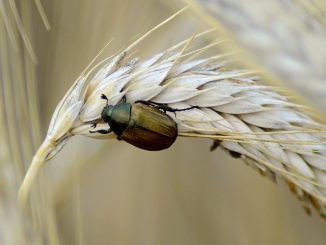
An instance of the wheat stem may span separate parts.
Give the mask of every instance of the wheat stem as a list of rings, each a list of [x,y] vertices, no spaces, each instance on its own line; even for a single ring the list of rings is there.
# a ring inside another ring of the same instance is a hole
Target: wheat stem
[[[18,197],[19,202],[23,208],[25,206],[28,199],[28,195],[30,191],[30,189],[36,178],[39,171],[45,163],[48,155],[56,146],[52,143],[50,142],[46,139],[42,144],[36,153],[33,158],[30,166],[29,169],[26,174],[19,190]]]

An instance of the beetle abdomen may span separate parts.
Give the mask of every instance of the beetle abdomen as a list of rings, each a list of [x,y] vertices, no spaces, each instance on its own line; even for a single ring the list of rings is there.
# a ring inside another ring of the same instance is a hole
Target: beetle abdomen
[[[122,133],[119,138],[133,145],[142,149],[154,151],[161,150],[168,148],[173,144],[177,136],[177,126],[174,120],[170,116],[156,108],[138,103],[132,106],[131,111],[131,117],[128,126]]]

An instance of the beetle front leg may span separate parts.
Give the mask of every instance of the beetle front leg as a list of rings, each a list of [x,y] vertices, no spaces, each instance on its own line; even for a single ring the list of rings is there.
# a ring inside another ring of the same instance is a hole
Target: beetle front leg
[[[112,132],[112,129],[108,129],[106,130],[102,130],[92,131],[88,131],[91,133],[97,133],[104,134],[108,134]]]
[[[105,94],[101,94],[101,99],[106,100],[106,104],[108,105],[108,99],[106,95]]]

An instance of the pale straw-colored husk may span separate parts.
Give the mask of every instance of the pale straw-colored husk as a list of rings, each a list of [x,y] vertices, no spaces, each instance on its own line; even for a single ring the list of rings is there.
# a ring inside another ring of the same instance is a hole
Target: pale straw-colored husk
[[[261,85],[257,76],[253,71],[238,69],[228,64],[227,59],[231,54],[219,54],[214,56],[199,58],[200,54],[222,41],[218,41],[200,49],[192,47],[193,40],[200,39],[206,32],[194,36],[162,52],[147,58],[134,58],[130,56],[135,46],[155,30],[165,23],[168,19],[123,50],[93,66],[88,67],[76,81],[56,108],[49,126],[47,137],[35,155],[20,190],[20,199],[24,204],[34,180],[42,165],[60,151],[67,141],[74,135],[81,135],[97,138],[115,138],[113,133],[106,135],[91,133],[93,123],[97,121],[97,129],[109,129],[108,125],[101,120],[101,112],[107,101],[101,99],[101,94],[108,96],[109,104],[115,105],[125,96],[128,103],[134,103],[139,100],[151,101],[167,105],[173,108],[182,109],[194,106],[198,108],[173,113],[167,112],[177,124],[179,136],[209,138],[233,155],[240,157],[248,164],[258,169],[261,173],[274,179],[279,178],[285,179],[305,206],[312,204],[323,215],[326,202],[326,164],[325,126],[305,114],[305,107],[291,102],[286,96],[279,93],[277,88]]]

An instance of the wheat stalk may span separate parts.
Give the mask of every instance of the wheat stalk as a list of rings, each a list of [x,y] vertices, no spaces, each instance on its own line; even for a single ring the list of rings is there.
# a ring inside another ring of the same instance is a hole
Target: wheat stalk
[[[104,93],[112,105],[118,103],[124,95],[130,104],[138,100],[152,101],[180,109],[195,106],[199,108],[169,114],[177,123],[179,136],[212,138],[216,146],[219,145],[236,156],[240,157],[263,174],[273,178],[282,177],[291,185],[292,189],[304,204],[312,203],[322,215],[326,201],[326,165],[325,126],[305,115],[303,106],[291,102],[283,95],[277,93],[275,88],[261,85],[252,71],[230,68],[226,64],[225,54],[201,59],[195,57],[213,45],[197,49],[191,48],[192,40],[201,37],[204,33],[192,37],[164,51],[146,59],[128,57],[135,46],[159,26],[157,26],[121,52],[100,62],[83,73],[76,81],[58,105],[51,120],[46,138],[36,154],[21,186],[19,196],[23,204],[26,200],[31,186],[43,164],[57,154],[72,136],[79,135],[96,138],[113,138],[113,134],[105,135],[89,133],[94,122],[98,123],[98,129],[108,129],[109,126],[101,121],[101,112],[106,102],[99,98]],[[161,26],[179,13],[166,20]]]

